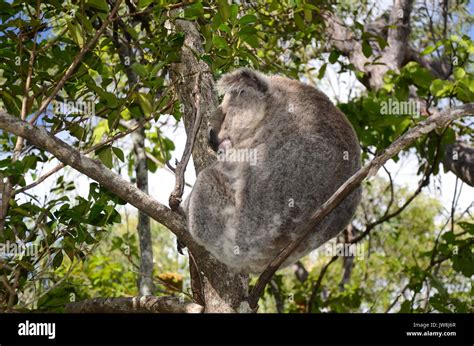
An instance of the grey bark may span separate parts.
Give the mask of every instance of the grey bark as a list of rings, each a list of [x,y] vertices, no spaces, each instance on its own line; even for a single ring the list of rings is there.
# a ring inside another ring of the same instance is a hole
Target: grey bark
[[[451,171],[463,181],[469,185],[474,187],[474,148],[470,147],[465,143],[458,141],[453,144],[446,146],[445,151],[445,155],[443,161],[444,166],[447,170]]]
[[[11,192],[12,188],[11,184],[9,180],[4,178],[2,174],[0,174],[0,237],[3,236],[4,232],[9,203],[11,196]]]
[[[140,252],[140,273],[138,282],[139,286],[139,291],[141,295],[152,295],[155,289],[153,281],[153,250],[150,223],[150,219],[146,214],[139,210],[137,229],[139,238]],[[132,134],[135,157],[135,164],[136,182],[137,188],[147,194],[148,194],[148,171],[145,144],[145,129],[142,127]]]
[[[138,216],[137,231],[139,240],[140,254],[140,272],[138,276],[138,288],[141,295],[152,295],[155,289],[153,278],[153,251],[150,219],[143,211],[138,210]],[[148,195],[148,177],[147,154],[145,148],[145,129],[142,127],[132,134],[133,145],[133,149],[135,156],[135,166],[136,184],[139,189]],[[118,34],[117,26],[113,32],[107,32],[107,36],[111,38],[118,51],[118,54],[126,74],[129,89],[132,90],[140,79],[130,66],[136,59],[130,41],[121,40]],[[117,20],[118,25],[124,26],[121,20]]]
[[[8,114],[4,111],[0,109],[0,128],[6,131],[25,138],[33,145],[43,149],[49,152],[59,160],[98,182],[114,194],[142,211],[165,226],[180,238],[182,242],[192,249],[198,249],[201,247],[195,243],[189,234],[186,229],[185,219],[178,213],[174,212],[143,192],[116,173],[104,166],[99,160],[88,157],[58,138],[51,134],[43,127],[37,127]]]
[[[303,264],[299,261],[297,261],[294,265],[294,272],[297,279],[302,283],[304,283],[307,279],[309,275],[308,271],[306,269]]]
[[[101,298],[99,298],[66,304],[66,312],[73,313],[81,313],[85,312],[90,313],[200,313],[203,311],[203,307],[197,304],[188,302],[183,302],[177,297],[164,297],[142,296],[140,297]]]
[[[392,70],[398,70],[406,59],[408,55],[409,48],[408,41],[410,30],[410,16],[413,4],[413,0],[395,0],[389,16],[389,23],[385,24],[392,26],[388,29],[387,36],[387,41],[388,45],[380,52],[381,58],[377,64],[372,64],[371,57],[367,58],[363,53],[361,41],[355,37],[354,33],[333,13],[325,13],[326,32],[328,36],[330,44],[335,47],[342,53],[349,58],[350,62],[360,71],[365,72],[366,76],[362,82],[368,89],[379,89],[383,84],[383,78],[387,71]],[[385,28],[385,25],[368,24],[368,28],[372,30],[381,29]]]
[[[176,20],[176,30],[185,32],[185,41],[181,53],[181,62],[174,65],[172,71],[172,75],[180,101],[184,108],[184,123],[187,135],[191,135],[196,113],[195,101],[193,96],[196,74],[201,73],[200,94],[200,109],[202,113],[202,122],[194,144],[192,154],[197,175],[203,169],[213,163],[216,157],[208,146],[207,133],[207,125],[210,113],[218,106],[218,98],[214,86],[214,81],[212,73],[206,63],[195,56],[203,53],[202,38],[194,23],[189,21]],[[200,275],[194,278],[193,286],[201,291],[196,293],[204,298],[205,312],[233,312],[238,311],[249,312],[248,305],[244,302],[248,294],[248,275],[234,274],[224,265],[202,248],[197,250],[190,249],[197,268],[190,271]],[[190,266],[194,264],[190,257]]]
[[[284,300],[280,291],[278,285],[274,279],[272,279],[269,284],[269,287],[275,300],[276,310],[279,313],[284,313]]]
[[[349,282],[354,264],[354,257],[353,255],[343,256],[343,276],[340,283],[339,282],[339,287],[340,291],[344,291],[345,287],[345,285]],[[354,238],[354,230],[351,224],[350,223],[346,229],[345,229],[343,234],[344,236],[344,243],[346,243],[350,244],[351,242]]]
[[[451,63],[447,56],[443,56],[438,59],[434,60],[421,56],[416,50],[412,48],[409,41],[410,29],[410,16],[413,6],[414,0],[394,0],[394,4],[390,12],[388,20],[383,16],[366,25],[366,29],[387,39],[388,46],[382,51],[378,50],[379,47],[373,47],[381,57],[377,65],[371,64],[371,60],[365,57],[362,51],[362,43],[356,39],[354,33],[345,26],[341,19],[332,13],[326,13],[324,17],[329,44],[337,49],[348,58],[357,69],[366,73],[365,77],[361,82],[369,89],[376,90],[383,86],[383,76],[391,69],[397,71],[410,61],[415,61],[428,70],[437,78],[447,79],[452,71]],[[460,149],[463,155],[459,161],[445,160],[445,167],[456,175],[462,180],[472,186],[473,182],[473,166],[470,154],[471,150],[465,145]],[[443,15],[443,20],[446,21],[447,9],[447,2],[441,2],[441,8]],[[449,156],[452,147],[448,147],[445,156]],[[446,36],[446,22],[444,22],[444,36]],[[386,26],[393,26],[387,30]]]

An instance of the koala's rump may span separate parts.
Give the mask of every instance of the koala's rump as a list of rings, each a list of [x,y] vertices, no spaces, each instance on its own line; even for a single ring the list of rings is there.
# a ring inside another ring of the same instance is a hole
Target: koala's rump
[[[277,150],[270,150],[274,155],[265,159],[255,168],[253,174],[249,174],[246,194],[248,198],[247,208],[239,216],[239,231],[236,240],[244,250],[249,249],[248,265],[252,272],[261,272],[286,244],[302,236],[294,231],[310,217],[358,168],[358,153],[349,160],[343,160],[340,147],[322,137],[316,135],[305,140],[295,137],[291,138]],[[285,264],[289,264],[308,253],[336,235],[345,227],[352,217],[359,200],[360,191],[356,191],[322,221],[312,236],[300,246]],[[251,249],[259,249],[260,253]]]
[[[231,163],[219,162],[205,170],[199,175],[190,198],[190,229],[195,239],[209,250],[218,259],[237,271],[260,273],[283,247],[301,235],[293,232],[297,226],[305,222],[313,212],[333,194],[336,190],[358,167],[358,157],[347,161],[342,160],[339,146],[316,134],[309,138],[303,139],[297,136],[289,136],[287,141],[277,149],[260,145],[257,165],[253,166],[248,163]],[[303,243],[285,264],[289,264],[316,248],[340,232],[350,220],[358,201],[355,193],[325,218],[308,240]]]

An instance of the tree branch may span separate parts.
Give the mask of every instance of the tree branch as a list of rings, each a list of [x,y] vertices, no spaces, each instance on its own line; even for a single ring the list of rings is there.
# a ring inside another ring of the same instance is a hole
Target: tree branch
[[[383,76],[390,70],[398,70],[402,65],[405,60],[406,54],[408,47],[408,42],[410,31],[410,16],[413,4],[413,0],[394,0],[394,4],[390,12],[389,23],[390,27],[387,36],[387,45],[381,53],[380,63],[374,65],[370,65],[370,84],[373,89],[378,89],[383,86],[384,81]]]
[[[308,300],[307,310],[308,314],[310,312],[316,298],[317,292],[318,292],[322,282],[322,280],[330,265],[335,262],[338,258],[338,257],[339,256],[335,255],[323,266],[317,280],[312,289],[311,295],[309,301]]]
[[[199,103],[202,114],[202,121],[207,125],[211,112],[217,108],[218,104],[217,94],[215,90],[213,76],[208,65],[203,60],[196,58],[204,53],[201,35],[195,24],[192,22],[184,20],[176,20],[175,25],[177,31],[181,31],[185,33],[185,41],[181,51],[181,62],[173,65],[171,70],[173,81],[176,85],[176,90],[180,100],[184,108],[184,123],[187,135],[190,137],[193,131],[194,115],[197,115],[196,102],[193,96],[194,90],[194,80],[190,80],[197,74],[201,74],[200,78],[199,93],[200,96]],[[208,145],[207,132],[207,126],[201,126],[200,125],[192,151],[193,160],[197,174],[203,169],[213,163],[216,158],[215,154],[211,151]]]
[[[138,297],[101,298],[99,298],[66,304],[66,312],[71,313],[203,313],[203,306],[190,302],[183,302],[177,297],[168,296],[166,297],[144,296]]]
[[[294,273],[297,279],[302,283],[304,283],[307,279],[309,275],[309,273],[301,262],[302,261],[297,261],[294,265]]]
[[[131,204],[171,230],[184,243],[190,248],[198,247],[194,242],[186,229],[184,217],[168,208],[146,194],[114,172],[103,165],[100,161],[88,157],[82,154],[76,149],[50,134],[45,128],[36,126],[12,116],[1,110],[0,111],[0,129],[10,132],[18,136],[22,136],[32,144],[44,150],[48,151],[59,159],[63,163],[70,166],[98,182],[110,191],[125,201]]]
[[[182,196],[184,191],[185,182],[184,175],[196,140],[202,121],[202,113],[200,107],[200,94],[199,87],[201,72],[197,73],[193,94],[195,98],[195,104],[196,114],[193,120],[192,132],[188,134],[184,151],[182,157],[175,170],[175,179],[176,177],[175,187],[169,198],[169,204],[172,210],[179,211],[179,207],[182,200]]]
[[[88,154],[99,149],[104,147],[112,143],[117,140],[122,138],[142,127],[146,123],[154,119],[156,116],[152,116],[145,118],[138,121],[132,126],[128,126],[126,131],[120,132],[113,136],[83,151],[82,154]],[[17,189],[13,191],[13,194],[21,193],[26,191],[38,185],[55,173],[59,171],[66,166],[64,163],[61,163],[46,173],[41,176],[33,182],[23,187]],[[166,106],[156,113],[161,113],[166,110],[171,106],[173,102],[169,102]]]
[[[410,23],[410,16],[413,4],[413,0],[396,0],[391,10],[388,19],[383,16],[374,21],[367,23],[366,30],[387,39],[388,46],[384,50],[376,49],[381,58],[377,65],[373,65],[370,59],[366,58],[362,50],[362,43],[336,14],[329,12],[324,12],[322,16],[325,23],[329,46],[334,47],[350,60],[349,61],[359,70],[366,73],[366,78],[360,81],[369,89],[378,89],[383,81],[383,75],[390,69],[399,69],[407,63],[411,61],[415,61],[428,70],[437,78],[446,79],[450,72],[450,62],[447,56],[434,60],[424,57],[416,50],[411,47],[409,43]],[[387,26],[394,26],[386,32]]]

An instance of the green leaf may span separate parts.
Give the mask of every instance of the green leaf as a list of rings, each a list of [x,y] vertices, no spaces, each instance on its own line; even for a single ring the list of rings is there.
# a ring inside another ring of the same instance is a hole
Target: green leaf
[[[118,102],[117,98],[113,93],[105,91],[105,90],[99,87],[95,84],[94,83],[90,83],[89,82],[88,87],[97,93],[100,97],[106,103],[108,107],[113,109],[117,107],[118,106]]]
[[[253,23],[257,21],[257,17],[255,15],[251,14],[246,14],[248,15],[245,15],[239,19],[239,24],[243,26],[244,25],[251,23]]]
[[[100,10],[104,12],[108,12],[109,10],[106,0],[88,0],[87,3],[87,5],[96,9]]]
[[[188,19],[195,19],[203,14],[203,5],[201,2],[197,2],[193,4],[186,7],[184,11],[184,17]]]
[[[464,69],[460,67],[456,67],[454,70],[454,78],[457,80],[461,80],[466,74],[465,70]]]
[[[150,77],[154,77],[157,76],[159,71],[166,65],[166,62],[161,62],[159,63],[152,69],[150,75],[152,76]]]
[[[82,29],[78,26],[74,24],[71,22],[67,22],[67,26],[72,39],[78,46],[82,47],[84,42],[84,40],[82,36]]]
[[[26,155],[22,161],[24,166],[24,170],[25,172],[30,169],[35,169],[37,164],[38,158],[37,156],[33,155],[28,155],[27,157]]]
[[[82,140],[84,138],[85,130],[85,129],[78,124],[77,123],[73,123],[70,127],[70,131],[71,135],[77,138],[78,140]]]
[[[464,222],[459,222],[458,224],[462,229],[466,231],[472,235],[474,235],[474,223]]]
[[[377,41],[379,45],[380,49],[382,49],[383,50],[388,44],[386,39],[381,36],[377,35],[376,38]]]
[[[455,242],[455,236],[453,232],[452,231],[448,231],[442,235],[442,238],[449,244],[451,244]]]
[[[21,111],[21,102],[18,98],[14,97],[9,93],[6,91],[0,91],[0,97],[4,103],[5,107],[10,114],[19,116]]]
[[[63,259],[63,255],[62,250],[59,250],[54,257],[52,263],[54,269],[56,269],[60,267],[62,263]]]
[[[445,307],[441,302],[441,300],[438,296],[436,296],[434,297],[432,298],[429,299],[430,305],[436,309],[438,311],[442,313],[452,313],[452,311]],[[438,297],[437,300],[435,297],[436,297]],[[445,301],[442,302],[446,303]]]
[[[401,305],[399,312],[400,313],[409,313],[411,310],[411,302],[409,300],[405,300]]]
[[[244,26],[239,30],[238,34],[239,36],[250,35],[257,35],[257,29],[256,31],[255,27],[247,25],[248,26]]]
[[[365,57],[368,58],[372,55],[372,48],[368,40],[363,40],[362,45],[362,50]]]
[[[120,161],[125,162],[124,154],[122,150],[120,148],[116,147],[112,147],[112,149],[114,153],[119,159]]]
[[[97,152],[96,153],[103,164],[110,169],[111,169],[113,165],[112,152],[111,147],[109,146],[102,148]]]
[[[429,273],[429,278],[431,283],[434,288],[436,288],[441,298],[447,299],[449,297],[448,294],[448,293],[442,282],[433,275],[434,274]]]
[[[90,213],[89,214],[87,222],[91,224],[92,225],[100,226],[105,224],[104,214],[102,213],[104,209],[104,205],[100,203],[96,203],[91,209]]]
[[[151,102],[151,95],[149,94],[140,93],[136,96],[138,96],[138,101],[143,113],[147,116],[151,115],[153,110]]]
[[[232,4],[230,7],[230,18],[231,22],[235,22],[236,19],[239,11],[239,6],[236,4]]]
[[[219,14],[220,14],[223,21],[223,22],[227,22],[228,18],[229,19],[231,11],[230,6],[227,0],[219,0],[218,3],[218,8]]]
[[[92,24],[88,18],[87,17],[87,16],[80,14],[82,13],[77,13],[76,15],[80,20],[81,26],[86,32],[90,34],[95,32],[95,30],[92,25]]]
[[[132,70],[134,70],[138,75],[142,77],[146,77],[147,75],[147,69],[141,64],[136,62],[131,65]]]
[[[426,55],[431,53],[436,50],[437,47],[433,46],[429,46],[425,48],[421,53],[421,55]]]
[[[117,128],[117,127],[119,124],[119,117],[120,115],[118,111],[113,111],[109,113],[107,119],[108,128],[112,130]]]
[[[340,55],[340,52],[336,50],[332,50],[330,54],[328,59],[331,64],[334,64],[338,59]]]
[[[301,17],[299,13],[295,13],[294,16],[295,23],[298,29],[305,32],[306,26],[302,17]]]
[[[217,28],[220,30],[228,34],[230,34],[231,30],[229,26],[226,24],[222,24]]]
[[[431,93],[437,97],[447,96],[445,95],[450,91],[451,91],[453,86],[451,82],[439,79],[435,79],[431,84],[430,89]]]
[[[222,49],[226,49],[229,48],[227,43],[225,39],[217,35],[214,35],[212,40],[214,45],[218,48]]]
[[[324,63],[319,70],[318,77],[318,79],[322,79],[324,76],[326,71],[327,65],[327,63]]]
[[[456,97],[460,100],[466,103],[471,102],[474,98],[474,82],[473,84],[474,79],[470,80],[467,79],[469,78],[465,78],[463,79],[457,83],[456,89]]]
[[[261,45],[260,44],[258,40],[257,36],[251,35],[245,35],[241,38],[253,48],[257,48]]]
[[[149,5],[154,1],[152,0],[139,0],[138,5],[139,8],[142,9],[148,6]]]
[[[474,273],[474,254],[471,248],[463,247],[465,248],[460,249],[458,253],[452,257],[453,269],[461,273],[467,277],[471,277]]]

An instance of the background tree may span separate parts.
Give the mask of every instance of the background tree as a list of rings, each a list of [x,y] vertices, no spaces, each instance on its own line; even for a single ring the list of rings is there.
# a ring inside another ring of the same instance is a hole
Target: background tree
[[[0,116],[1,174],[0,243],[6,251],[0,252],[0,306],[2,310],[63,310],[67,302],[69,311],[127,311],[133,307],[147,311],[203,311],[210,312],[253,311],[263,292],[262,311],[425,311],[470,311],[473,230],[472,209],[456,212],[459,189],[446,212],[421,191],[439,173],[441,164],[472,186],[473,155],[471,151],[472,123],[461,116],[473,114],[472,40],[466,35],[470,21],[466,1],[432,3],[396,0],[389,9],[379,8],[377,2],[268,1],[230,3],[226,1],[194,2],[85,0],[68,2],[35,1],[0,3]],[[251,66],[268,73],[281,73],[319,85],[331,70],[338,76],[354,76],[354,93],[337,103],[355,127],[363,148],[364,169],[345,186],[325,209],[315,211],[314,224],[347,192],[376,171],[391,157],[402,159],[401,148],[417,157],[421,179],[415,192],[397,186],[387,168],[388,180],[365,184],[366,195],[356,219],[337,240],[342,244],[360,244],[366,251],[362,261],[356,256],[336,256],[312,262],[305,258],[294,268],[273,276],[273,265],[249,293],[249,277],[232,273],[189,237],[179,206],[185,185],[184,174],[191,152],[196,174],[215,160],[207,145],[207,118],[218,103],[213,82],[220,74],[241,66]],[[169,208],[147,195],[148,173],[164,167],[175,172],[176,180]],[[175,144],[162,131],[183,122],[187,135],[186,148],[175,168],[169,161]],[[168,229],[188,248],[189,275],[181,258],[176,260],[173,240],[163,226],[150,227],[149,216]],[[84,192],[64,171],[69,166],[93,180]],[[38,195],[40,185],[50,181],[53,174],[58,178],[45,196]],[[419,109],[387,109],[388,105],[405,105],[419,105]],[[137,207],[139,216],[131,217],[124,203]],[[154,294],[137,301],[120,296]],[[403,280],[389,281],[397,273]],[[157,262],[153,265],[152,241]],[[19,256],[17,249],[30,249]],[[424,219],[415,217],[423,209]]]

